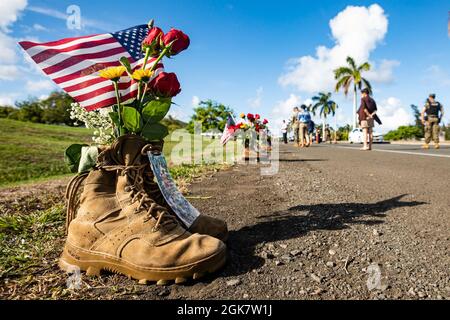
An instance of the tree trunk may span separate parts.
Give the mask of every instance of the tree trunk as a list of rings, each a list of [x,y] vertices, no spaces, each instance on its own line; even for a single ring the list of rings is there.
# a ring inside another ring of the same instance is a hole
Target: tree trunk
[[[338,130],[337,125],[337,113],[335,113],[334,120],[334,143],[337,143],[337,128]]]
[[[325,142],[327,142],[326,138],[329,138],[327,137],[326,136],[326,132],[325,128],[326,124],[326,117],[323,117],[323,131],[322,135],[324,143]]]
[[[353,110],[353,129],[357,128],[357,120],[356,116],[357,110],[357,88],[355,84],[354,86],[354,93]]]

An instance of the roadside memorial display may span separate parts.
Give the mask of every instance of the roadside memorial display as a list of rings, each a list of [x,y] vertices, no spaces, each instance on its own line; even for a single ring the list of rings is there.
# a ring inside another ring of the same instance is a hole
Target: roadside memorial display
[[[72,172],[77,174],[69,183],[66,194],[67,204],[67,241],[59,263],[61,268],[69,272],[75,268],[86,271],[88,275],[98,275],[103,270],[109,270],[137,279],[141,283],[155,282],[161,286],[171,282],[182,283],[191,278],[195,280],[222,267],[226,260],[227,224],[223,221],[200,214],[179,192],[169,172],[162,152],[165,138],[169,135],[168,128],[161,123],[168,113],[173,103],[172,99],[182,91],[176,74],[166,72],[162,63],[164,58],[173,58],[188,48],[190,44],[190,38],[180,30],[173,29],[165,33],[151,21],[148,25],[141,25],[117,32],[62,40],[45,43],[20,42],[21,46],[47,75],[77,102],[72,108],[72,117],[95,129],[94,145],[75,144],[66,149],[65,158]]]

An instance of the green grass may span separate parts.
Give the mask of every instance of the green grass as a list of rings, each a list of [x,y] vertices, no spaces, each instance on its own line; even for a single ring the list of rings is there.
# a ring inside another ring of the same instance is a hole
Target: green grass
[[[74,143],[91,143],[91,131],[83,128],[73,128],[62,126],[47,125],[30,123],[4,119],[0,119],[0,186],[5,186],[21,182],[41,180],[50,177],[60,176],[71,173],[64,162],[64,150],[70,145]]]
[[[64,152],[67,147],[75,143],[85,143],[90,144],[92,141],[92,131],[84,128],[75,128],[63,126],[36,124],[5,119],[0,119],[0,187],[14,186],[32,182],[38,182],[71,174],[64,161]],[[164,150],[168,163],[170,163],[171,151],[178,142],[171,141],[169,136],[166,140]],[[203,138],[203,149],[213,141],[207,138]],[[192,148],[191,152],[192,158],[202,150],[194,150],[194,143],[192,143]]]

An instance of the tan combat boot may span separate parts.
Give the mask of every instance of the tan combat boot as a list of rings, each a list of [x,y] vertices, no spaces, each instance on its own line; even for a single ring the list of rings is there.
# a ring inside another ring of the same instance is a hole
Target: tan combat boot
[[[201,214],[194,223],[188,230],[189,232],[207,235],[214,237],[224,242],[226,242],[228,238],[228,230],[226,222],[222,220]],[[144,183],[147,194],[153,198],[158,204],[166,208],[171,214],[176,215],[166,201],[160,190],[158,185],[154,180],[154,175],[147,155],[143,156],[140,162],[149,164],[145,167],[144,176]],[[153,143],[147,145],[146,151],[152,151],[162,152],[162,144]],[[183,223],[179,220],[181,224]]]
[[[440,144],[438,143],[436,143],[434,147],[435,147],[436,150],[440,149]]]
[[[182,283],[191,278],[197,279],[207,273],[214,272],[225,264],[226,256],[226,247],[220,240],[204,235],[192,234],[185,230],[169,212],[148,196],[144,189],[142,174],[145,166],[139,162],[141,147],[132,136],[121,137],[107,152],[103,152],[99,157],[101,163],[98,170],[91,171],[86,179],[76,218],[73,209],[73,205],[69,205],[68,216],[68,237],[59,264],[63,270],[70,271],[77,267],[91,275],[99,275],[102,269],[123,274],[138,280],[142,283],[153,282],[163,285],[173,280],[177,283]],[[77,179],[68,188],[70,197],[73,201],[73,187],[80,184]],[[114,165],[118,160],[124,161],[124,165]]]
[[[424,144],[422,147],[422,149],[427,150],[429,149],[429,145],[428,144]]]

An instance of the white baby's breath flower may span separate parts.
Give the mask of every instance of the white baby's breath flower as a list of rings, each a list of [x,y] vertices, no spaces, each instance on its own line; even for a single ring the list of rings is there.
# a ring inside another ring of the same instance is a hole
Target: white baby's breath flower
[[[109,115],[111,108],[100,109],[100,111],[93,111],[89,112],[87,111],[77,103],[71,104],[71,109],[70,113],[71,119],[78,121],[82,123],[89,129],[95,129],[93,133],[93,142],[100,145],[105,145],[109,144],[113,141],[114,137],[113,132],[113,127]]]

